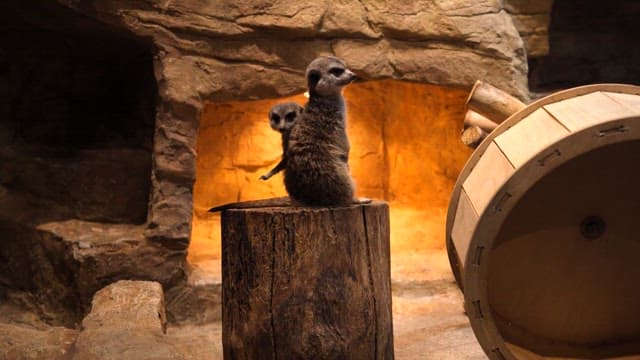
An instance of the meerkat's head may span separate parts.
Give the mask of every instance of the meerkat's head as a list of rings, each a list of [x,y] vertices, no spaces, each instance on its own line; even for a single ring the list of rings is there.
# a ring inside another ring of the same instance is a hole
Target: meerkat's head
[[[314,59],[308,66],[306,70],[306,76],[310,96],[326,96],[339,95],[343,87],[350,83],[355,79],[355,75],[347,68],[346,64],[342,59],[332,56],[325,56]]]
[[[274,106],[270,109],[269,114],[270,125],[273,130],[283,133],[291,130],[300,114],[302,113],[303,107],[298,104],[294,102],[288,102],[284,103],[281,103]]]

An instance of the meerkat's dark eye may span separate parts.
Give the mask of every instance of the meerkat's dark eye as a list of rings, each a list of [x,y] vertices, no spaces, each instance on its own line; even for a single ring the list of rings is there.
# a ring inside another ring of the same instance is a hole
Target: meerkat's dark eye
[[[334,67],[329,70],[329,73],[337,77],[341,76],[345,71],[345,69],[343,68]]]
[[[290,112],[286,114],[285,117],[286,122],[292,122],[294,121],[296,117],[296,113],[294,112]]]
[[[272,114],[271,119],[272,121],[277,123],[278,121],[279,123],[280,117],[280,116],[276,114]]]

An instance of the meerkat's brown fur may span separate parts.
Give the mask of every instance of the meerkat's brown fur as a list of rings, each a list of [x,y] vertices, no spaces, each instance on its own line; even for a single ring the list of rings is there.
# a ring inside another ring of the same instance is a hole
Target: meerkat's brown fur
[[[346,132],[345,103],[342,94],[343,87],[352,82],[356,76],[346,67],[345,62],[337,57],[328,56],[318,58],[311,62],[306,70],[309,95],[309,100],[290,134],[286,157],[287,161],[284,179],[287,191],[292,200],[303,205],[314,206],[348,205],[354,203],[354,185],[349,170],[348,159],[350,147]]]
[[[314,59],[307,68],[306,75],[310,98],[304,109],[289,132],[286,145],[283,137],[285,184],[289,197],[284,197],[227,204],[210,209],[211,212],[232,209],[239,209],[288,206],[333,206],[371,203],[369,199],[354,199],[354,184],[350,174],[348,162],[350,147],[346,132],[345,103],[342,94],[342,88],[353,81],[355,76],[346,66],[344,61],[336,57],[327,56]]]

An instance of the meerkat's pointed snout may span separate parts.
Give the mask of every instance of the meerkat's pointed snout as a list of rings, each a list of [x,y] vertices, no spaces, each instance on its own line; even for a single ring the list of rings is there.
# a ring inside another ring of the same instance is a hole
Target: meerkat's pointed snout
[[[348,83],[350,83],[355,81],[359,78],[358,77],[355,73],[348,69],[345,70],[345,71],[347,79],[348,79]]]
[[[349,69],[345,69],[345,73],[346,77],[352,80],[356,78],[357,76]]]

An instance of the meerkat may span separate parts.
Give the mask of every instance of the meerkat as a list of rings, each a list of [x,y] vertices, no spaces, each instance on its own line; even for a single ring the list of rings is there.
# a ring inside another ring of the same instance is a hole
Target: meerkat
[[[371,203],[370,199],[355,199],[354,194],[354,184],[350,174],[348,162],[350,146],[346,132],[345,107],[342,88],[354,80],[355,76],[346,66],[345,62],[337,57],[325,56],[316,59],[310,63],[306,70],[309,100],[289,133],[284,158],[285,187],[290,197],[276,198],[226,204],[212,208],[208,212],[213,212],[231,209],[279,207],[295,205],[316,206],[330,206]]]
[[[303,205],[320,206],[346,205],[359,201],[354,198],[354,184],[350,174],[348,162],[350,147],[346,132],[345,103],[341,90],[355,79],[354,73],[349,70],[343,60],[333,56],[324,56],[313,60],[306,69],[306,76],[309,95],[309,99],[301,115],[290,133],[286,156],[287,162],[284,172],[285,187],[292,200]]]
[[[287,102],[278,104],[272,107],[269,112],[269,121],[272,129],[281,133],[283,153],[281,161],[272,169],[267,173],[259,177],[262,180],[267,180],[277,173],[283,170],[286,166],[286,154],[288,146],[290,132],[304,108],[295,102]]]

